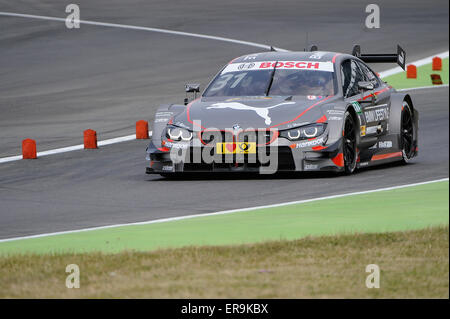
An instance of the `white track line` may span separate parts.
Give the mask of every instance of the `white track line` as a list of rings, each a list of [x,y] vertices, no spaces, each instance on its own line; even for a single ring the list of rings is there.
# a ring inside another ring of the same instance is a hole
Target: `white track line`
[[[100,26],[144,31],[156,32],[176,35],[194,37],[212,40],[227,42],[244,45],[261,48],[265,49],[270,50],[271,46],[263,44],[252,42],[222,37],[201,34],[184,32],[165,29],[146,27],[137,26],[121,24],[100,22],[96,21],[82,20],[77,20],[80,24]],[[46,16],[37,15],[23,14],[8,12],[0,12],[0,16],[4,16],[26,18],[45,20],[62,22],[66,22],[66,18],[62,18]],[[274,47],[275,50],[283,52],[288,52],[289,50],[284,49],[280,48]]]
[[[80,150],[84,149],[84,144],[77,145],[66,147],[39,152],[37,152],[37,158],[44,156],[63,153],[73,151]],[[100,141],[96,144],[99,146],[103,146],[128,141],[135,140],[137,135],[133,134],[134,135],[129,135],[121,137],[114,138]],[[0,158],[0,163],[4,163],[13,161],[22,160],[22,155],[18,155],[16,156],[7,157],[3,158]],[[153,136],[152,135],[152,131],[149,131],[149,137]]]
[[[365,194],[398,189],[422,185],[445,181],[449,181],[449,177],[441,179],[416,183],[369,190],[328,196],[304,200],[281,203],[276,204],[259,206],[237,209],[216,212],[210,213],[189,215],[176,217],[166,218],[148,221],[102,226],[66,231],[57,232],[34,235],[1,239],[0,242],[7,242],[28,239],[45,237],[66,234],[83,232],[88,231],[105,229],[128,226],[143,225],[168,222],[203,217],[228,214],[255,210],[260,209],[271,208],[295,204],[300,204],[324,200],[346,197],[349,196]]]
[[[434,57],[447,58],[449,57],[449,51],[448,51],[437,54],[418,60],[412,62],[407,64],[408,65],[413,64],[418,67],[427,64],[432,63],[432,60]],[[385,71],[379,73],[380,77],[383,78],[392,75],[400,73],[405,71],[400,67],[394,67],[396,68],[389,69]]]

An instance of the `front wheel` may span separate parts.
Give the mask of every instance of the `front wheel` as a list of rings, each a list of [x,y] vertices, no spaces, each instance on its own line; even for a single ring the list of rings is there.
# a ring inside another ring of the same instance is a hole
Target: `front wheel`
[[[347,111],[345,114],[344,119],[343,144],[343,153],[345,173],[347,174],[351,174],[355,171],[357,162],[357,158],[356,135],[357,131],[356,127],[355,122],[351,114]]]
[[[401,139],[402,155],[402,160],[405,164],[410,161],[414,154],[414,130],[413,117],[411,108],[408,103],[409,102],[404,101],[403,103],[401,117],[401,131],[400,135]]]

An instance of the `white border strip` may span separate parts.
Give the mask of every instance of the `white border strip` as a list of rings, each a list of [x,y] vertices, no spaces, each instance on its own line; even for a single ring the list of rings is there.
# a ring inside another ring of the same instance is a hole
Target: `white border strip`
[[[221,41],[267,49],[269,51],[272,46],[253,42],[245,41],[222,37],[201,34],[184,32],[165,29],[146,27],[137,26],[121,24],[100,22],[96,21],[82,20],[77,20],[80,24],[101,26],[105,27],[109,27],[135,30],[155,32],[177,35],[201,38],[205,39]],[[38,19],[45,20],[62,22],[66,22],[66,18],[62,18],[46,16],[35,15],[14,13],[10,12],[0,12],[0,16],[5,16],[25,18]],[[274,47],[275,50],[282,52],[288,52],[289,50],[284,49],[280,48]]]
[[[65,231],[18,237],[9,238],[0,240],[0,243],[20,240],[53,236],[58,235],[83,232],[88,231],[106,229],[120,227],[140,225],[144,225],[174,221],[203,217],[229,214],[233,213],[250,211],[260,209],[272,208],[277,207],[295,204],[300,204],[330,199],[340,198],[349,196],[365,194],[411,187],[445,181],[449,181],[449,177],[441,179],[416,183],[369,190],[328,196],[304,200],[281,203],[276,204],[259,206],[237,209],[202,214],[198,214],[175,217],[159,219],[149,221],[129,223],[94,227],[76,230]]]
[[[409,65],[413,64],[418,67],[427,64],[432,63],[432,59],[435,57],[439,57],[443,59],[449,57],[449,51],[448,51],[440,53],[431,56],[406,64]],[[392,75],[400,73],[405,71],[400,67],[394,67],[396,68],[389,69],[385,71],[379,73],[379,76],[382,78]]]
[[[77,145],[66,147],[39,152],[37,152],[37,158],[49,155],[57,154],[84,149],[84,144]],[[128,141],[135,140],[137,135],[133,134],[134,135],[129,135],[121,137],[114,138],[100,141],[96,144],[99,146],[103,146]],[[18,155],[16,156],[7,157],[3,158],[0,158],[0,163],[4,163],[13,161],[22,160],[22,155]],[[149,131],[149,137],[153,136],[152,135],[152,131]]]

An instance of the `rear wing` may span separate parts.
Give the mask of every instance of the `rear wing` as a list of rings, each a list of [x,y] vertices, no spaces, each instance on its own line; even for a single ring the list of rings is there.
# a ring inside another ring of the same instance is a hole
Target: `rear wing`
[[[397,53],[389,54],[361,54],[361,50],[360,45],[353,45],[352,55],[357,57],[363,61],[367,63],[397,63],[405,71],[406,59],[406,52],[397,44]]]

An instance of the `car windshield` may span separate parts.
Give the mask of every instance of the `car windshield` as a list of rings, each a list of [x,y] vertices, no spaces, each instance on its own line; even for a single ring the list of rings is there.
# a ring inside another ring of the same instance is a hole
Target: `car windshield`
[[[267,95],[292,96],[307,96],[311,95],[320,96],[326,96],[335,94],[335,88],[332,63],[325,65],[326,62],[281,61],[276,63],[275,69],[275,62],[266,62],[244,63],[229,64],[210,84],[203,95],[205,97],[238,96],[263,96]]]

